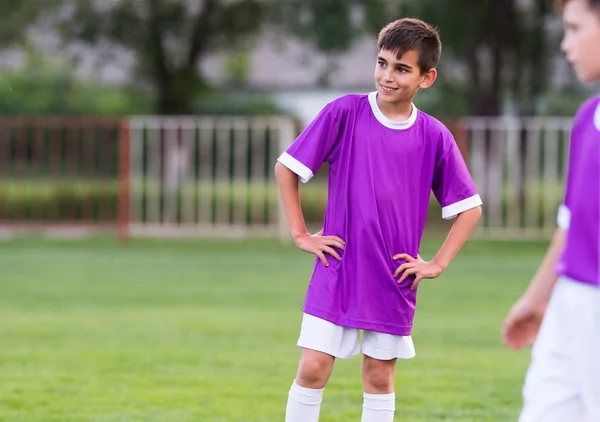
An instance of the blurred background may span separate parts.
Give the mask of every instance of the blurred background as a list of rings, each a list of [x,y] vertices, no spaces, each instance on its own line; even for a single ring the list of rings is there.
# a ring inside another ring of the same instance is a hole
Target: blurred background
[[[417,107],[439,118],[452,130],[484,200],[484,216],[469,244],[441,283],[425,287],[417,336],[424,348],[419,360],[398,377],[415,387],[399,405],[406,420],[514,421],[519,406],[521,381],[528,355],[512,355],[501,348],[497,334],[505,312],[530,279],[555,228],[556,211],[562,195],[572,115],[594,88],[580,86],[560,51],[561,21],[550,0],[24,0],[0,4],[0,235],[7,240],[0,245],[0,335],[8,346],[0,354],[5,381],[0,389],[1,420],[123,420],[279,421],[297,361],[295,345],[301,306],[313,259],[293,249],[280,209],[272,170],[277,157],[327,102],[343,94],[373,91],[377,32],[390,21],[407,16],[422,18],[439,28],[444,45],[437,83],[415,99]],[[361,409],[360,382],[355,361],[341,366],[323,414],[324,421],[355,420]],[[325,166],[309,184],[302,186],[303,213],[312,230],[320,227],[326,203],[327,171]],[[422,253],[433,256],[449,227],[433,197]],[[76,243],[45,239],[46,235],[77,238]]]
[[[72,230],[113,230],[120,218],[124,232],[199,234],[255,233],[272,235],[281,229],[271,167],[281,152],[328,101],[347,93],[365,93],[374,89],[373,75],[377,32],[388,22],[401,16],[418,16],[439,28],[444,45],[436,86],[417,95],[416,106],[444,121],[454,133],[487,205],[481,231],[488,235],[540,234],[552,229],[562,181],[570,118],[588,92],[578,84],[559,50],[562,27],[550,0],[457,1],[313,0],[148,1],[25,0],[4,11],[0,85],[0,218],[4,231],[60,226]],[[322,176],[304,191],[306,219],[318,226],[323,213],[326,187]]]

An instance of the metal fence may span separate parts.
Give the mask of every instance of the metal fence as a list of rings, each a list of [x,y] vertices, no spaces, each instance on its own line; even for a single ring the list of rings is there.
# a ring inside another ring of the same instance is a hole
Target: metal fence
[[[148,234],[186,236],[205,235],[225,236],[232,235],[277,235],[280,220],[277,193],[273,175],[274,164],[282,147],[292,142],[297,133],[293,119],[283,117],[181,118],[136,117],[130,121],[131,159],[131,232],[138,235]]]
[[[121,237],[134,236],[288,236],[287,226],[280,210],[273,168],[277,157],[294,139],[301,129],[293,119],[285,117],[172,117],[143,116],[124,119],[63,118],[0,118],[0,233],[37,232],[41,231],[79,232],[118,231]],[[484,215],[475,235],[494,237],[546,236],[554,231],[557,207],[562,195],[571,118],[466,118],[447,123],[464,155],[484,201]],[[301,186],[303,212],[308,224],[315,229],[321,224],[327,197],[327,169],[325,165],[311,182]],[[441,220],[438,206],[433,199],[427,229],[448,228]]]
[[[119,204],[119,165],[122,155],[119,148],[127,143],[121,142],[121,129],[124,123],[119,119],[48,117],[0,117],[0,234],[31,233],[42,231],[59,231],[63,233],[71,233],[107,231],[114,232],[118,220]]]
[[[556,227],[556,215],[558,206],[562,198],[572,120],[567,118],[468,118],[461,122],[462,130],[457,135],[473,177],[485,204],[483,218],[477,230],[478,234],[490,236],[546,236],[552,234]]]

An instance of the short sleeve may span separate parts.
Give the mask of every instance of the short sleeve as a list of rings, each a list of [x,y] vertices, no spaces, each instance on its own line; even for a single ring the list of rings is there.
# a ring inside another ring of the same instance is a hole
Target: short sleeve
[[[565,190],[562,202],[558,207],[557,220],[557,226],[562,229],[566,230],[570,228],[571,214],[571,193],[573,189],[571,185],[573,178],[572,174],[577,167],[575,165],[575,155],[573,149],[573,140],[571,137],[571,144],[569,150]]]
[[[459,214],[475,207],[482,205],[481,198],[477,192],[476,187],[460,151],[450,132],[446,130],[440,134],[440,140],[436,157],[433,185],[433,192],[436,198],[442,207],[442,216],[445,220],[454,218]]]
[[[336,143],[339,135],[340,117],[334,102],[327,104],[327,105],[286,150],[277,160],[298,175],[301,182],[306,183],[315,175],[323,163],[332,161]]]

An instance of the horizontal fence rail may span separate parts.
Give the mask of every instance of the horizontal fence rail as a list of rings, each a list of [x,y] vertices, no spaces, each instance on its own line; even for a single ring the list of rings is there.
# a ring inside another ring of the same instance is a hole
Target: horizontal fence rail
[[[237,236],[252,235],[290,237],[280,206],[273,170],[277,158],[302,130],[294,119],[287,117],[180,117],[138,116],[125,119],[56,117],[0,118],[0,232],[28,232],[53,229],[65,231],[117,231],[122,236]],[[466,160],[484,202],[484,214],[475,234],[488,237],[534,237],[550,235],[555,229],[556,212],[562,196],[571,126],[571,118],[465,118],[447,122]],[[327,198],[327,166],[323,167],[309,183],[300,185],[303,213],[310,227],[316,229],[322,224]],[[447,223],[441,220],[439,206],[433,198],[427,225],[429,230],[447,229]]]

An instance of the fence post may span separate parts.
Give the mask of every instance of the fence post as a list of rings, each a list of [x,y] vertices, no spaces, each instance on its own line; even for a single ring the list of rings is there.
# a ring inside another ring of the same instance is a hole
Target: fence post
[[[130,124],[129,119],[122,119],[119,125],[119,184],[118,207],[118,238],[123,244],[129,240],[130,232],[130,213],[131,197],[130,193],[131,187],[131,147]]]
[[[469,137],[468,128],[466,123],[463,119],[459,119],[456,123],[456,133],[455,140],[458,147],[466,163],[469,163],[470,158],[469,143]]]

